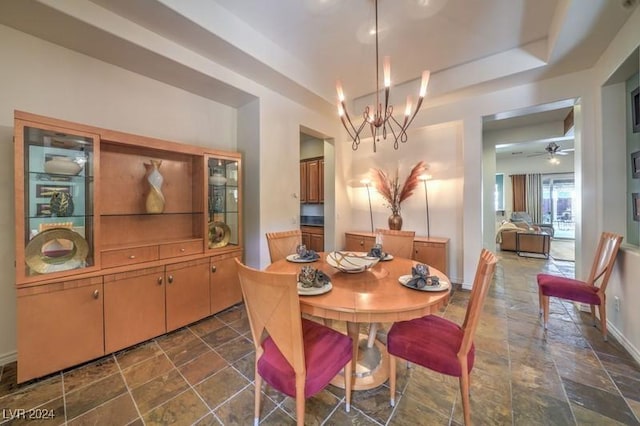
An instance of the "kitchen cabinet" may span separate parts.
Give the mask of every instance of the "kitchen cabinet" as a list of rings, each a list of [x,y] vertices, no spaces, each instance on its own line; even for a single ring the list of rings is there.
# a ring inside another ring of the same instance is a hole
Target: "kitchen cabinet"
[[[312,204],[324,203],[324,186],[323,182],[324,178],[324,158],[315,158],[301,161],[300,166],[301,194],[300,199],[301,203]]]
[[[320,252],[324,251],[324,227],[312,226],[301,226],[302,242],[307,248],[315,251]]]
[[[307,161],[301,161],[300,164],[300,202],[304,204],[307,202],[307,190],[308,186],[307,169]]]

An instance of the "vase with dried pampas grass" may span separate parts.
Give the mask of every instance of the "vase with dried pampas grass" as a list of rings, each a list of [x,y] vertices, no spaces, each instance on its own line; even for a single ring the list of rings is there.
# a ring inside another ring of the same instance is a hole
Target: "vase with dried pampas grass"
[[[402,202],[412,195],[417,186],[419,181],[418,177],[426,171],[426,165],[423,161],[419,161],[411,170],[404,183],[400,184],[399,171],[397,168],[394,176],[387,174],[383,169],[371,169],[371,176],[373,185],[385,201],[385,205],[390,208],[392,213],[388,221],[390,229],[400,230],[402,226],[402,218],[400,214],[401,206]]]

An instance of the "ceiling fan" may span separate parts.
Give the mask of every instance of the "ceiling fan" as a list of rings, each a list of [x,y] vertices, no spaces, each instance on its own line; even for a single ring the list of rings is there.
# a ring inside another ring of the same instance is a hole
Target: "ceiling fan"
[[[528,157],[533,157],[543,155],[548,155],[550,159],[557,155],[568,155],[568,152],[575,150],[573,148],[567,149],[562,149],[559,145],[554,142],[550,142],[544,149],[544,152],[535,153],[527,156]]]

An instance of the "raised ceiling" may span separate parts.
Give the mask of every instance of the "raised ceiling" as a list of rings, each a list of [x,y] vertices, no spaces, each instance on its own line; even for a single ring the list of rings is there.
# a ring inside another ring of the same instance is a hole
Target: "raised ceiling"
[[[304,104],[335,104],[335,79],[341,79],[349,98],[371,94],[375,87],[373,36],[373,0],[95,0],[82,2],[57,0],[2,0],[0,4],[0,22],[50,41],[207,97],[232,105],[239,105],[251,99],[243,88],[218,81],[224,73],[207,73],[215,65],[232,71]],[[431,97],[503,79],[515,84],[591,67],[632,12],[617,0],[379,0],[381,55],[391,55],[393,84],[416,83],[423,68],[432,70]],[[194,66],[203,59],[212,65]]]

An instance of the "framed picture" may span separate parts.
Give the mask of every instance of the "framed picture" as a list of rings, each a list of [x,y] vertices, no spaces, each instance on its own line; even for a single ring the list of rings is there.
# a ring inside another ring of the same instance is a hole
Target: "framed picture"
[[[631,109],[632,127],[632,131],[635,133],[640,132],[640,86],[631,92]]]
[[[39,216],[45,216],[49,217],[51,216],[51,212],[50,205],[47,203],[38,203],[36,206],[36,215]]]
[[[71,193],[71,186],[67,185],[56,185],[40,184],[36,184],[36,197],[42,197],[49,198],[52,194],[56,192]]]
[[[640,193],[632,193],[633,220],[636,221],[640,222]]]
[[[631,154],[631,168],[632,178],[640,178],[640,151],[637,151]]]

